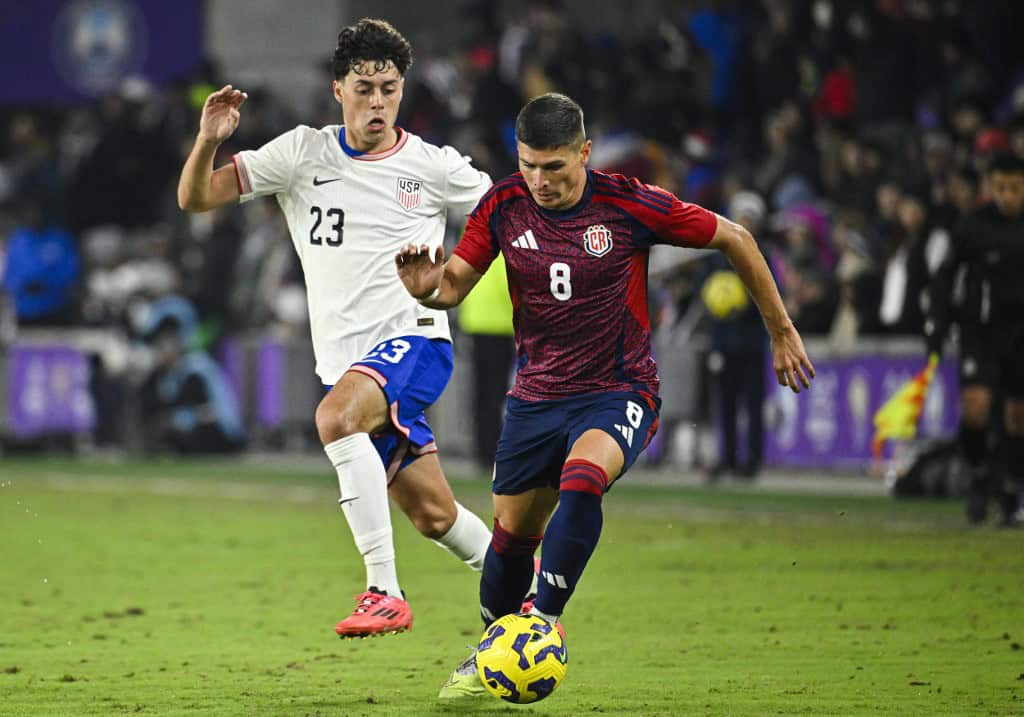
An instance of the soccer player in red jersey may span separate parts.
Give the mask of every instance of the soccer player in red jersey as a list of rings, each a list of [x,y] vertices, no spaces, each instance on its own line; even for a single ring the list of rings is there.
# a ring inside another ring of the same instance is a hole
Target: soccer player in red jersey
[[[431,308],[453,308],[467,295],[500,251],[505,258],[513,307],[518,359],[516,381],[508,399],[505,425],[497,448],[493,486],[494,530],[480,581],[481,614],[486,623],[518,610],[531,580],[534,550],[543,542],[538,593],[531,612],[556,624],[598,541],[602,524],[602,497],[631,465],[656,432],[659,404],[657,367],[652,357],[647,302],[648,248],[657,243],[717,249],[726,254],[760,311],[772,342],[773,364],[779,383],[799,393],[815,374],[798,333],[787,314],[771,274],[752,236],[742,226],[636,179],[586,169],[592,143],[586,139],[581,107],[565,95],[547,94],[530,101],[517,116],[516,135],[520,171],[495,184],[472,212],[464,235],[449,261],[411,244],[396,256],[397,272],[410,294]],[[482,692],[472,655],[442,687],[441,698]]]

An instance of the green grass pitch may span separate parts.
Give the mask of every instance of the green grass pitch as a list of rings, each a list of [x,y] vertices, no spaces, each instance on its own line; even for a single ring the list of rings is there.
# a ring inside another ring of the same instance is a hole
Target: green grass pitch
[[[231,715],[773,715],[1024,715],[1024,533],[963,527],[959,504],[897,503],[889,499],[620,485],[606,500],[602,542],[564,618],[570,660],[566,681],[550,699],[519,708],[490,698],[457,706],[436,701],[437,688],[481,631],[476,612],[477,576],[395,517],[399,572],[415,613],[415,629],[404,635],[340,642],[331,631],[363,586],[363,568],[335,502],[337,489],[329,469],[268,467],[240,461],[105,464],[6,458],[0,466],[0,715],[218,714]],[[490,521],[487,481],[453,480],[457,495]]]

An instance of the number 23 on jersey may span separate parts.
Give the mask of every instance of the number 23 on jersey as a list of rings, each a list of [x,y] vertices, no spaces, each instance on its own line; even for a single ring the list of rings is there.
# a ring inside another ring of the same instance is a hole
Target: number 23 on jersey
[[[344,214],[343,210],[336,208],[329,208],[325,210],[318,206],[310,206],[310,214],[313,220],[309,235],[311,245],[326,245],[332,247],[342,246],[343,236]]]

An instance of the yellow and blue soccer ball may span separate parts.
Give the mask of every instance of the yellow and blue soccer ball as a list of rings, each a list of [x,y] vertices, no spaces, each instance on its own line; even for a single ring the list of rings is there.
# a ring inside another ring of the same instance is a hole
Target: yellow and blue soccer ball
[[[527,704],[543,699],[552,693],[564,678],[567,668],[567,652],[563,637],[557,628],[540,617],[520,614],[509,614],[492,623],[484,632],[477,647],[476,661],[480,679],[491,694],[501,699],[518,704]]]

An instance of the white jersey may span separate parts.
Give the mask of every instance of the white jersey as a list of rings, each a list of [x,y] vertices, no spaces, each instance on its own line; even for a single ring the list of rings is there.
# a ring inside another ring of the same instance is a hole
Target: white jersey
[[[427,244],[432,250],[442,244],[448,212],[459,217],[467,216],[492,183],[488,175],[473,168],[468,159],[449,146],[440,148],[400,129],[396,145],[383,153],[350,155],[341,145],[340,126],[332,125],[318,130],[302,125],[272,140],[256,151],[243,151],[234,156],[242,202],[273,193],[283,211],[305,275],[317,375],[327,385],[336,383],[343,373],[380,341],[405,334],[451,340],[446,312],[425,308],[408,295],[396,272],[393,256],[407,244]]]

